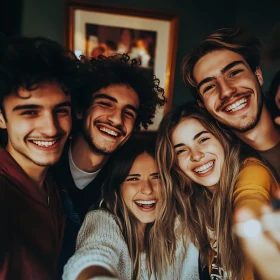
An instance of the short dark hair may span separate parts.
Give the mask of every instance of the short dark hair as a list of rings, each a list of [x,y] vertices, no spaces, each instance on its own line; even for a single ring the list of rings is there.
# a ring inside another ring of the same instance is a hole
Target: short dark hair
[[[185,56],[181,64],[181,72],[183,79],[185,83],[191,90],[195,98],[200,98],[196,88],[197,85],[193,76],[193,70],[195,65],[200,58],[213,51],[217,50],[226,49],[239,54],[246,60],[253,72],[254,72],[260,63],[261,41],[256,37],[244,31],[244,29],[238,28],[222,28],[212,32],[201,41],[198,47],[195,48],[189,53]]]
[[[83,56],[80,59],[80,87],[77,92],[76,99],[74,103],[76,108],[86,111],[92,105],[92,95],[99,90],[114,84],[124,84],[130,86],[137,93],[140,103],[135,124],[135,130],[139,130],[142,126],[145,130],[151,124],[156,112],[157,107],[161,107],[165,104],[166,100],[164,93],[164,89],[159,86],[159,79],[152,75],[147,75],[144,69],[140,67],[140,62],[135,59],[130,59],[129,55],[125,54],[116,54],[111,56],[107,57],[101,55],[96,58],[89,59]]]
[[[67,51],[58,43],[49,39],[41,37],[36,37],[30,38],[18,36],[16,37],[7,37],[1,34],[0,39],[0,109],[2,109],[3,101],[6,96],[14,92],[15,93],[21,88],[27,90],[35,90],[42,82],[54,82],[60,85],[63,91],[67,94],[71,94],[73,90],[75,78],[77,74],[77,62],[78,60],[73,53]]]

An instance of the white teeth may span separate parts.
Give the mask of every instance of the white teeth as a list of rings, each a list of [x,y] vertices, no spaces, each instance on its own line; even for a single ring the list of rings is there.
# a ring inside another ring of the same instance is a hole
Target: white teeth
[[[134,201],[138,204],[149,205],[157,203],[156,202],[156,200],[152,200],[148,201],[138,200],[139,201]]]
[[[119,134],[114,131],[104,127],[100,127],[100,130],[107,133],[107,134],[117,137],[118,135]]]
[[[55,144],[57,142],[55,141],[37,141],[33,140],[32,142],[37,145],[43,147],[49,147]]]
[[[239,110],[245,107],[247,103],[247,98],[243,98],[234,103],[229,106],[228,106],[224,109],[228,112],[230,111],[233,112]]]
[[[203,165],[199,167],[194,169],[195,172],[200,173],[205,173],[209,171],[214,165],[214,161],[210,161],[212,162],[208,162],[208,163]]]

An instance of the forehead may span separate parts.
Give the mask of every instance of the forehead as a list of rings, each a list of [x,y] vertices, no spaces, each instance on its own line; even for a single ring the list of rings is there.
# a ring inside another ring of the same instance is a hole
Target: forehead
[[[136,157],[136,158],[131,168],[130,173],[139,173],[146,172],[151,173],[155,172],[155,169],[157,169],[156,161],[155,160],[152,156],[147,153],[143,153]]]
[[[178,144],[176,143],[181,142],[188,139],[193,139],[194,136],[198,133],[206,129],[201,123],[201,122],[196,119],[192,118],[186,118],[180,122],[175,129],[172,134],[172,143],[174,144]]]
[[[19,89],[17,93],[12,93],[5,97],[3,103],[4,107],[9,106],[14,106],[18,104],[30,104],[39,105],[42,107],[52,107],[63,102],[70,101],[72,96],[66,95],[58,84],[52,83],[42,83],[35,89],[30,91],[23,89]]]
[[[135,90],[130,87],[129,85],[123,84],[112,84],[107,87],[103,88],[102,88],[93,94],[93,98],[94,97],[99,94],[105,94],[117,100],[118,103],[127,104],[131,105],[138,109],[139,105],[139,99],[138,95]]]
[[[208,77],[212,77],[220,75],[223,68],[229,64],[235,61],[243,61],[245,65],[249,68],[249,66],[244,58],[244,57],[237,53],[226,49],[222,49],[220,50],[216,50],[208,53],[199,59],[195,65],[193,71],[194,78],[196,82],[197,83],[198,83],[202,80]]]

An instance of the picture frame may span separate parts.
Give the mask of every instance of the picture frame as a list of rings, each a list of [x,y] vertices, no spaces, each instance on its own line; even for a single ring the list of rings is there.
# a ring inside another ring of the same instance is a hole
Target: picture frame
[[[154,124],[149,126],[148,132],[155,132],[158,128],[160,122],[163,116],[171,109],[174,86],[174,82],[176,58],[178,35],[179,16],[177,14],[112,5],[107,5],[84,0],[65,0],[65,20],[64,37],[65,46],[74,51],[77,56],[81,55],[85,55],[89,57],[94,57],[100,54],[112,52],[122,53],[127,52],[131,57],[140,59],[142,66],[148,74],[154,74],[160,81],[160,86],[164,88],[167,102],[163,108],[157,110],[154,120]]]

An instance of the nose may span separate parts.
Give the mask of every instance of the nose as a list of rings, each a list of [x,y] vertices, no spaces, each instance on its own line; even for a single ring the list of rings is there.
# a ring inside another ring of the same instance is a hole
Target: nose
[[[236,86],[235,88],[234,83],[231,83],[231,82],[224,79],[221,79],[219,82],[220,92],[220,96],[219,94],[220,99],[224,99],[229,97],[233,95],[232,94],[236,92]]]
[[[122,110],[116,108],[111,110],[108,116],[108,120],[114,125],[121,125],[122,123]]]
[[[201,160],[205,155],[202,151],[196,149],[192,151],[190,160],[193,161],[197,162]]]
[[[56,136],[58,132],[59,128],[58,127],[58,122],[54,115],[51,113],[47,113],[49,114],[45,114],[40,121],[41,121],[41,127],[40,132],[46,136],[51,137]]]
[[[140,189],[141,193],[142,193],[146,195],[151,195],[153,192],[153,187],[150,181],[148,180],[146,181],[144,181],[141,187],[141,191]]]

